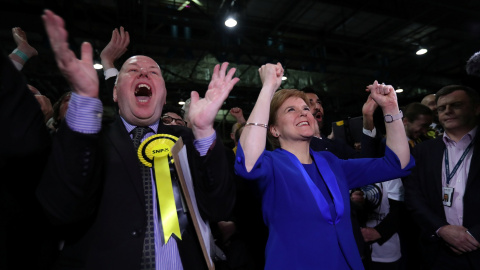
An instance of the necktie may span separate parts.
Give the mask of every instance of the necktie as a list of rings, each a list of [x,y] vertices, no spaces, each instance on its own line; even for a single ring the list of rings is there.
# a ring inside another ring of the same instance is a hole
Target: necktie
[[[142,176],[144,192],[145,196],[145,206],[147,218],[147,225],[145,233],[143,252],[141,264],[141,269],[155,269],[155,238],[154,231],[153,208],[153,201],[152,190],[151,175],[150,168],[147,167],[138,160]],[[149,127],[137,127],[132,131],[133,137],[133,143],[137,151],[141,141],[141,140],[147,133],[152,131]]]

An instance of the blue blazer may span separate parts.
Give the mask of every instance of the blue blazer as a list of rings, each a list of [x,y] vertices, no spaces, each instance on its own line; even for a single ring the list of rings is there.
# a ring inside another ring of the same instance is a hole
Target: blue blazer
[[[295,156],[286,150],[278,149],[271,151],[264,151],[250,172],[246,172],[244,152],[239,143],[236,156],[235,173],[248,180],[255,180],[262,197],[262,209],[264,221],[269,229],[269,236],[266,249],[266,269],[364,269],[362,264],[352,231],[350,216],[349,189],[401,177],[407,176],[414,165],[413,156],[408,164],[403,170],[396,155],[387,147],[384,158],[371,158],[344,160],[339,159],[329,152],[317,152],[310,150],[311,155],[331,194],[335,205],[336,217],[332,217],[328,209],[328,203],[319,190],[313,183],[303,167]]]

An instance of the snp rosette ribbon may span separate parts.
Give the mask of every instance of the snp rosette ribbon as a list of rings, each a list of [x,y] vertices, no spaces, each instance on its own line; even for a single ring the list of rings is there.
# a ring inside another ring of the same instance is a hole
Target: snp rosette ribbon
[[[174,196],[171,179],[169,163],[169,158],[172,159],[171,149],[179,138],[168,134],[156,134],[143,141],[138,148],[138,157],[143,164],[148,167],[153,167],[153,173],[155,181],[157,195],[158,207],[160,210],[161,219],[165,242],[166,245],[172,234],[176,234],[181,241],[181,235]]]

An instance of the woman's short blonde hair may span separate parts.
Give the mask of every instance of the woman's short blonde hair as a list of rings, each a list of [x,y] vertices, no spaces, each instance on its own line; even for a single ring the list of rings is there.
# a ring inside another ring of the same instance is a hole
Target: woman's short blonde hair
[[[308,106],[309,104],[308,98],[304,92],[296,89],[283,89],[276,92],[273,97],[271,102],[269,116],[269,120],[268,124],[269,128],[277,124],[277,113],[279,109],[286,100],[292,97],[297,97],[303,99]],[[280,147],[279,139],[272,134],[269,129],[267,133],[267,137],[272,147],[275,149]]]

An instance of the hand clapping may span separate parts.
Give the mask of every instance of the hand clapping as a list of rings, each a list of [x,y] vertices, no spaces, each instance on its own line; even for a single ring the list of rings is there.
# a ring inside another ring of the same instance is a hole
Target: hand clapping
[[[228,63],[224,62],[220,67],[219,63],[215,66],[210,84],[204,98],[200,99],[198,92],[194,91],[191,92],[191,101],[189,111],[189,117],[196,140],[202,138],[209,136],[214,133],[213,124],[216,115],[236,83],[239,81],[239,78],[233,78],[236,69],[232,68],[227,72]]]

